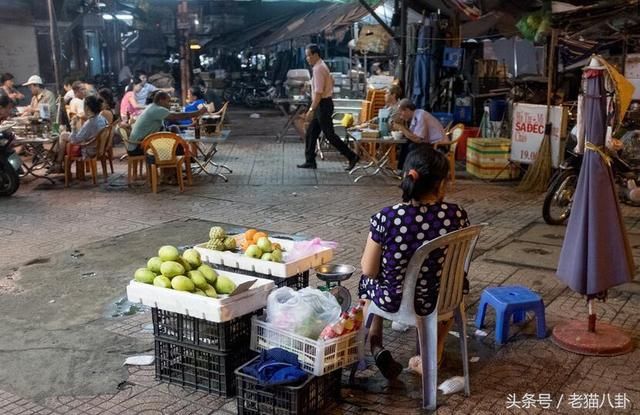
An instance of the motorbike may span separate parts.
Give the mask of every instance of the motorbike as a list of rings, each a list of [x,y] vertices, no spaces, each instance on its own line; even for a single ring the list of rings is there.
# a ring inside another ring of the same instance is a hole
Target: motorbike
[[[583,155],[569,151],[569,155],[563,162],[552,178],[543,202],[543,217],[545,222],[550,225],[562,225],[570,216],[573,200],[583,159]],[[611,158],[611,165],[614,181],[618,189],[619,200],[624,203],[635,206],[640,206],[640,189],[636,189],[636,183],[640,183],[640,169],[621,158],[618,154],[614,153]]]
[[[273,86],[269,80],[262,79],[259,85],[249,89],[248,93],[245,95],[244,100],[245,105],[250,108],[255,108],[272,103],[275,97],[277,99],[277,86]]]
[[[19,175],[21,168],[21,160],[14,150],[15,135],[11,132],[7,130],[0,132],[0,197],[10,196],[18,190],[20,182]]]

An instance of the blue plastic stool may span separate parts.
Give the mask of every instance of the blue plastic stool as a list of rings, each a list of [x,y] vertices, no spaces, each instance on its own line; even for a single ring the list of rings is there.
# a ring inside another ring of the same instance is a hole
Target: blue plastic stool
[[[535,311],[538,338],[544,338],[546,334],[545,310],[543,301],[541,297],[524,286],[503,286],[484,289],[481,296],[478,311],[476,318],[476,327],[482,328],[486,311],[487,305],[493,306],[496,311],[496,343],[501,344],[506,343],[509,336],[509,331],[510,319],[512,315],[514,323],[522,322],[525,318],[527,311]]]

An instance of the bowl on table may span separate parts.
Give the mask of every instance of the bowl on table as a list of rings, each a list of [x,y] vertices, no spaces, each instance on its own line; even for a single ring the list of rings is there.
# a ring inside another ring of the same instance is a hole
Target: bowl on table
[[[399,140],[403,138],[403,133],[400,131],[393,131],[392,130],[391,135],[394,140]]]

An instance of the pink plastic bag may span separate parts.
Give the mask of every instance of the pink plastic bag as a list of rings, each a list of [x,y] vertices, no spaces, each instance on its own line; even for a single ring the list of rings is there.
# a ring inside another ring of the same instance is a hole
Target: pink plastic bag
[[[294,242],[293,247],[288,253],[287,258],[287,262],[292,262],[305,257],[311,256],[320,250],[329,248],[333,250],[337,248],[338,244],[336,242],[328,241],[324,241],[319,238],[314,238],[316,239],[306,241]]]

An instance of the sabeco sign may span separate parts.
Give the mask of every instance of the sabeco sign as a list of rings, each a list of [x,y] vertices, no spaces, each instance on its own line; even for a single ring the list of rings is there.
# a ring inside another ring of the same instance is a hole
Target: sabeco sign
[[[546,106],[520,103],[514,103],[513,108],[512,127],[511,160],[517,162],[528,164],[533,163],[537,156],[545,133],[546,117]],[[551,134],[552,163],[554,167],[558,167],[560,162],[561,154],[561,146],[560,138],[564,137],[566,129],[566,111],[561,107],[555,106],[551,108],[551,121],[552,125]]]

